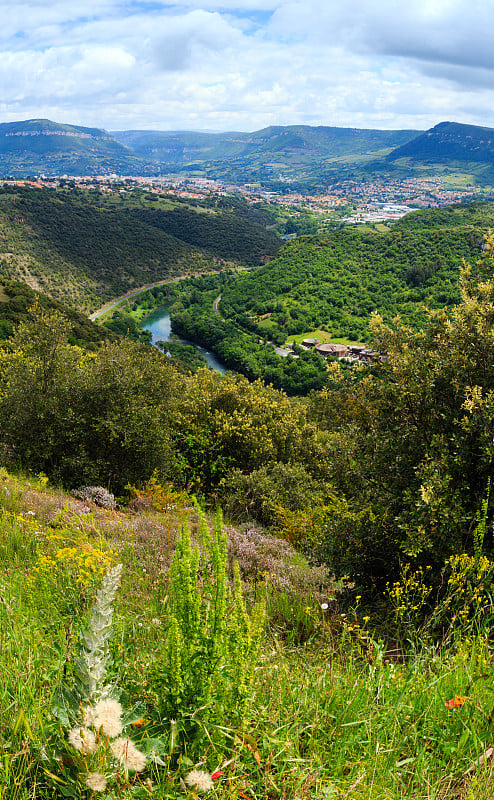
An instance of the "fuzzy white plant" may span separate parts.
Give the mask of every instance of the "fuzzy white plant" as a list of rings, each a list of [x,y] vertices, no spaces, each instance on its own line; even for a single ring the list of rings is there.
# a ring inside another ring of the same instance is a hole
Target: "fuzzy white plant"
[[[70,748],[70,762],[74,768],[74,781],[82,781],[91,792],[103,792],[112,787],[122,787],[122,781],[128,781],[129,773],[143,772],[148,763],[148,755],[140,751],[129,737],[122,735],[125,724],[132,724],[132,713],[125,723],[122,705],[115,697],[117,687],[106,683],[107,664],[109,657],[108,643],[112,633],[113,613],[112,605],[121,579],[122,565],[118,565],[110,570],[104,577],[89,616],[87,624],[80,636],[79,656],[74,663],[75,687],[65,687],[65,692],[60,695],[61,701],[53,710],[67,728],[66,746]],[[55,760],[60,761],[60,755]]]
[[[79,657],[75,661],[74,669],[80,698],[83,705],[93,706],[111,693],[111,685],[105,685],[106,670],[109,657],[108,642],[112,633],[113,611],[112,605],[120,582],[122,570],[122,563],[111,569],[104,577],[100,588],[97,593],[96,600],[92,608],[86,629],[82,632],[80,637],[81,649]]]

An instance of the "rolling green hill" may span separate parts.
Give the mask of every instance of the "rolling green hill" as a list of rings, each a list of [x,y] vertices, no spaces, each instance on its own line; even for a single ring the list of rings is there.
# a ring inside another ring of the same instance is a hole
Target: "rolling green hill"
[[[307,167],[315,169],[342,159],[344,163],[362,159],[367,160],[383,156],[417,136],[417,131],[387,131],[300,125],[288,126],[273,126],[254,132],[205,133],[190,131],[118,131],[111,133],[101,129],[64,124],[44,119],[35,119],[0,124],[0,176],[22,176],[44,174],[49,176],[110,174],[129,175],[153,175],[176,171],[227,178],[239,182],[266,177],[277,180],[281,171],[285,177],[298,180],[306,176]]]
[[[481,255],[482,233],[494,224],[494,205],[490,203],[468,205],[416,212],[406,216],[386,232],[351,228],[336,229],[324,235],[300,237],[282,249],[276,258],[257,270],[236,277],[222,291],[220,309],[223,317],[240,325],[244,323],[280,343],[300,333],[324,329],[334,338],[345,337],[355,341],[367,341],[370,334],[368,325],[370,316],[375,310],[388,321],[399,314],[405,322],[416,328],[424,323],[427,309],[453,305],[459,301],[458,269],[463,259],[475,264]]]
[[[141,194],[124,200],[120,195],[106,196],[78,190],[62,191],[7,187],[0,189],[0,278],[16,279],[82,310],[93,310],[107,300],[143,285],[179,275],[211,270],[235,264],[257,264],[275,255],[280,243],[273,233],[266,230],[266,220],[261,212],[251,209],[242,201],[219,199],[205,204],[156,199],[155,195]]]

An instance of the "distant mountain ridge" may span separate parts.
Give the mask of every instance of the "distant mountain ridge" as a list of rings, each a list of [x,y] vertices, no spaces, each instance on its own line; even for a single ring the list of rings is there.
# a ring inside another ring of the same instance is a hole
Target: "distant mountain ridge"
[[[424,133],[396,148],[387,158],[392,161],[402,158],[410,158],[416,161],[429,162],[459,161],[468,162],[494,163],[494,129],[452,122],[442,122]]]
[[[80,175],[117,172],[115,173],[131,174],[137,169],[144,167],[140,159],[136,158],[131,151],[103,129],[82,127],[54,122],[44,119],[33,119],[24,121],[0,124],[0,176],[23,176],[35,174],[59,175],[63,174]]]
[[[182,170],[190,172],[202,171],[209,176],[210,172],[229,172],[230,166],[241,181],[243,171],[252,172],[254,176],[265,167],[292,168],[296,174],[308,166],[313,167],[325,160],[364,155],[372,157],[404,144],[416,135],[418,131],[387,131],[317,126],[273,126],[254,132],[205,133],[189,131],[149,131],[145,130],[108,132],[102,129],[63,124],[45,118],[0,124],[0,176],[26,176],[30,174],[67,175],[115,174],[126,175],[151,175]]]
[[[257,182],[274,187],[288,183],[317,190],[344,179],[369,179],[391,174],[401,177],[423,174],[424,166],[432,172],[445,169],[450,171],[467,164],[474,180],[494,183],[494,129],[452,122],[442,122],[425,132],[413,130],[382,130],[301,125],[271,126],[252,132],[208,132],[137,130],[108,132],[102,129],[64,124],[44,119],[0,124],[0,177],[44,174],[48,176],[109,174],[150,176],[170,173],[227,180],[237,184]]]
[[[293,126],[271,126],[251,133],[239,132],[228,132],[215,134],[185,131],[116,131],[112,133],[118,141],[130,148],[139,156],[184,166],[193,161],[210,161],[266,155],[283,154],[287,157],[297,154],[322,158],[335,157],[352,153],[373,153],[380,150],[399,146],[415,136],[418,131],[388,131],[316,126],[297,125]]]

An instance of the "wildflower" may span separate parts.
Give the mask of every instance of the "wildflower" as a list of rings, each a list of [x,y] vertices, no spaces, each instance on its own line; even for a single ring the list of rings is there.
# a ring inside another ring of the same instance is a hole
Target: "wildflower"
[[[96,748],[96,739],[94,733],[86,727],[78,727],[77,728],[71,729],[68,734],[68,738],[69,742],[75,749],[84,754],[95,752]]]
[[[453,708],[457,708],[462,707],[465,703],[465,698],[460,696],[455,695],[452,699],[445,701],[445,706],[448,710],[452,710]]]
[[[106,787],[107,781],[106,777],[99,773],[95,772],[93,773],[89,773],[86,778],[86,784],[89,789],[100,792],[105,791]]]
[[[133,742],[128,738],[120,737],[111,742],[110,747],[113,754],[125,768],[131,771],[139,772],[143,770],[146,764],[146,756],[136,748]]]
[[[322,606],[320,606],[323,611],[327,610],[329,606],[328,607],[328,603],[325,603],[325,602],[320,605]]]
[[[224,775],[224,773],[222,770],[218,770],[211,774],[211,779],[214,780],[218,779]]]
[[[201,770],[194,770],[186,775],[185,780],[186,784],[200,793],[207,792],[213,788],[212,778],[210,774]]]
[[[98,702],[94,710],[93,721],[93,725],[98,731],[101,727],[105,735],[113,738],[121,734],[123,727],[121,720],[122,710],[121,704],[115,700],[110,699]]]
[[[95,712],[93,707],[88,706],[83,709],[83,722],[84,726],[89,727],[94,725],[94,714]]]

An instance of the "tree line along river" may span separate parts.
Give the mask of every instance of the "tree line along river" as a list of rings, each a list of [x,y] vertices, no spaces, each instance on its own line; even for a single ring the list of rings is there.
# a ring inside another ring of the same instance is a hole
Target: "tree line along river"
[[[162,306],[151,313],[140,325],[140,327],[151,332],[152,336],[152,343],[155,347],[157,342],[161,341],[165,342],[170,340],[172,333],[170,315],[166,306]],[[116,308],[132,297],[136,297],[154,286],[172,282],[180,278],[160,282],[151,286],[142,287],[108,303],[88,316],[93,322],[108,312]],[[193,342],[176,337],[176,340],[185,344],[191,345],[202,355],[209,367],[224,374],[226,372],[226,368],[213,352]]]

